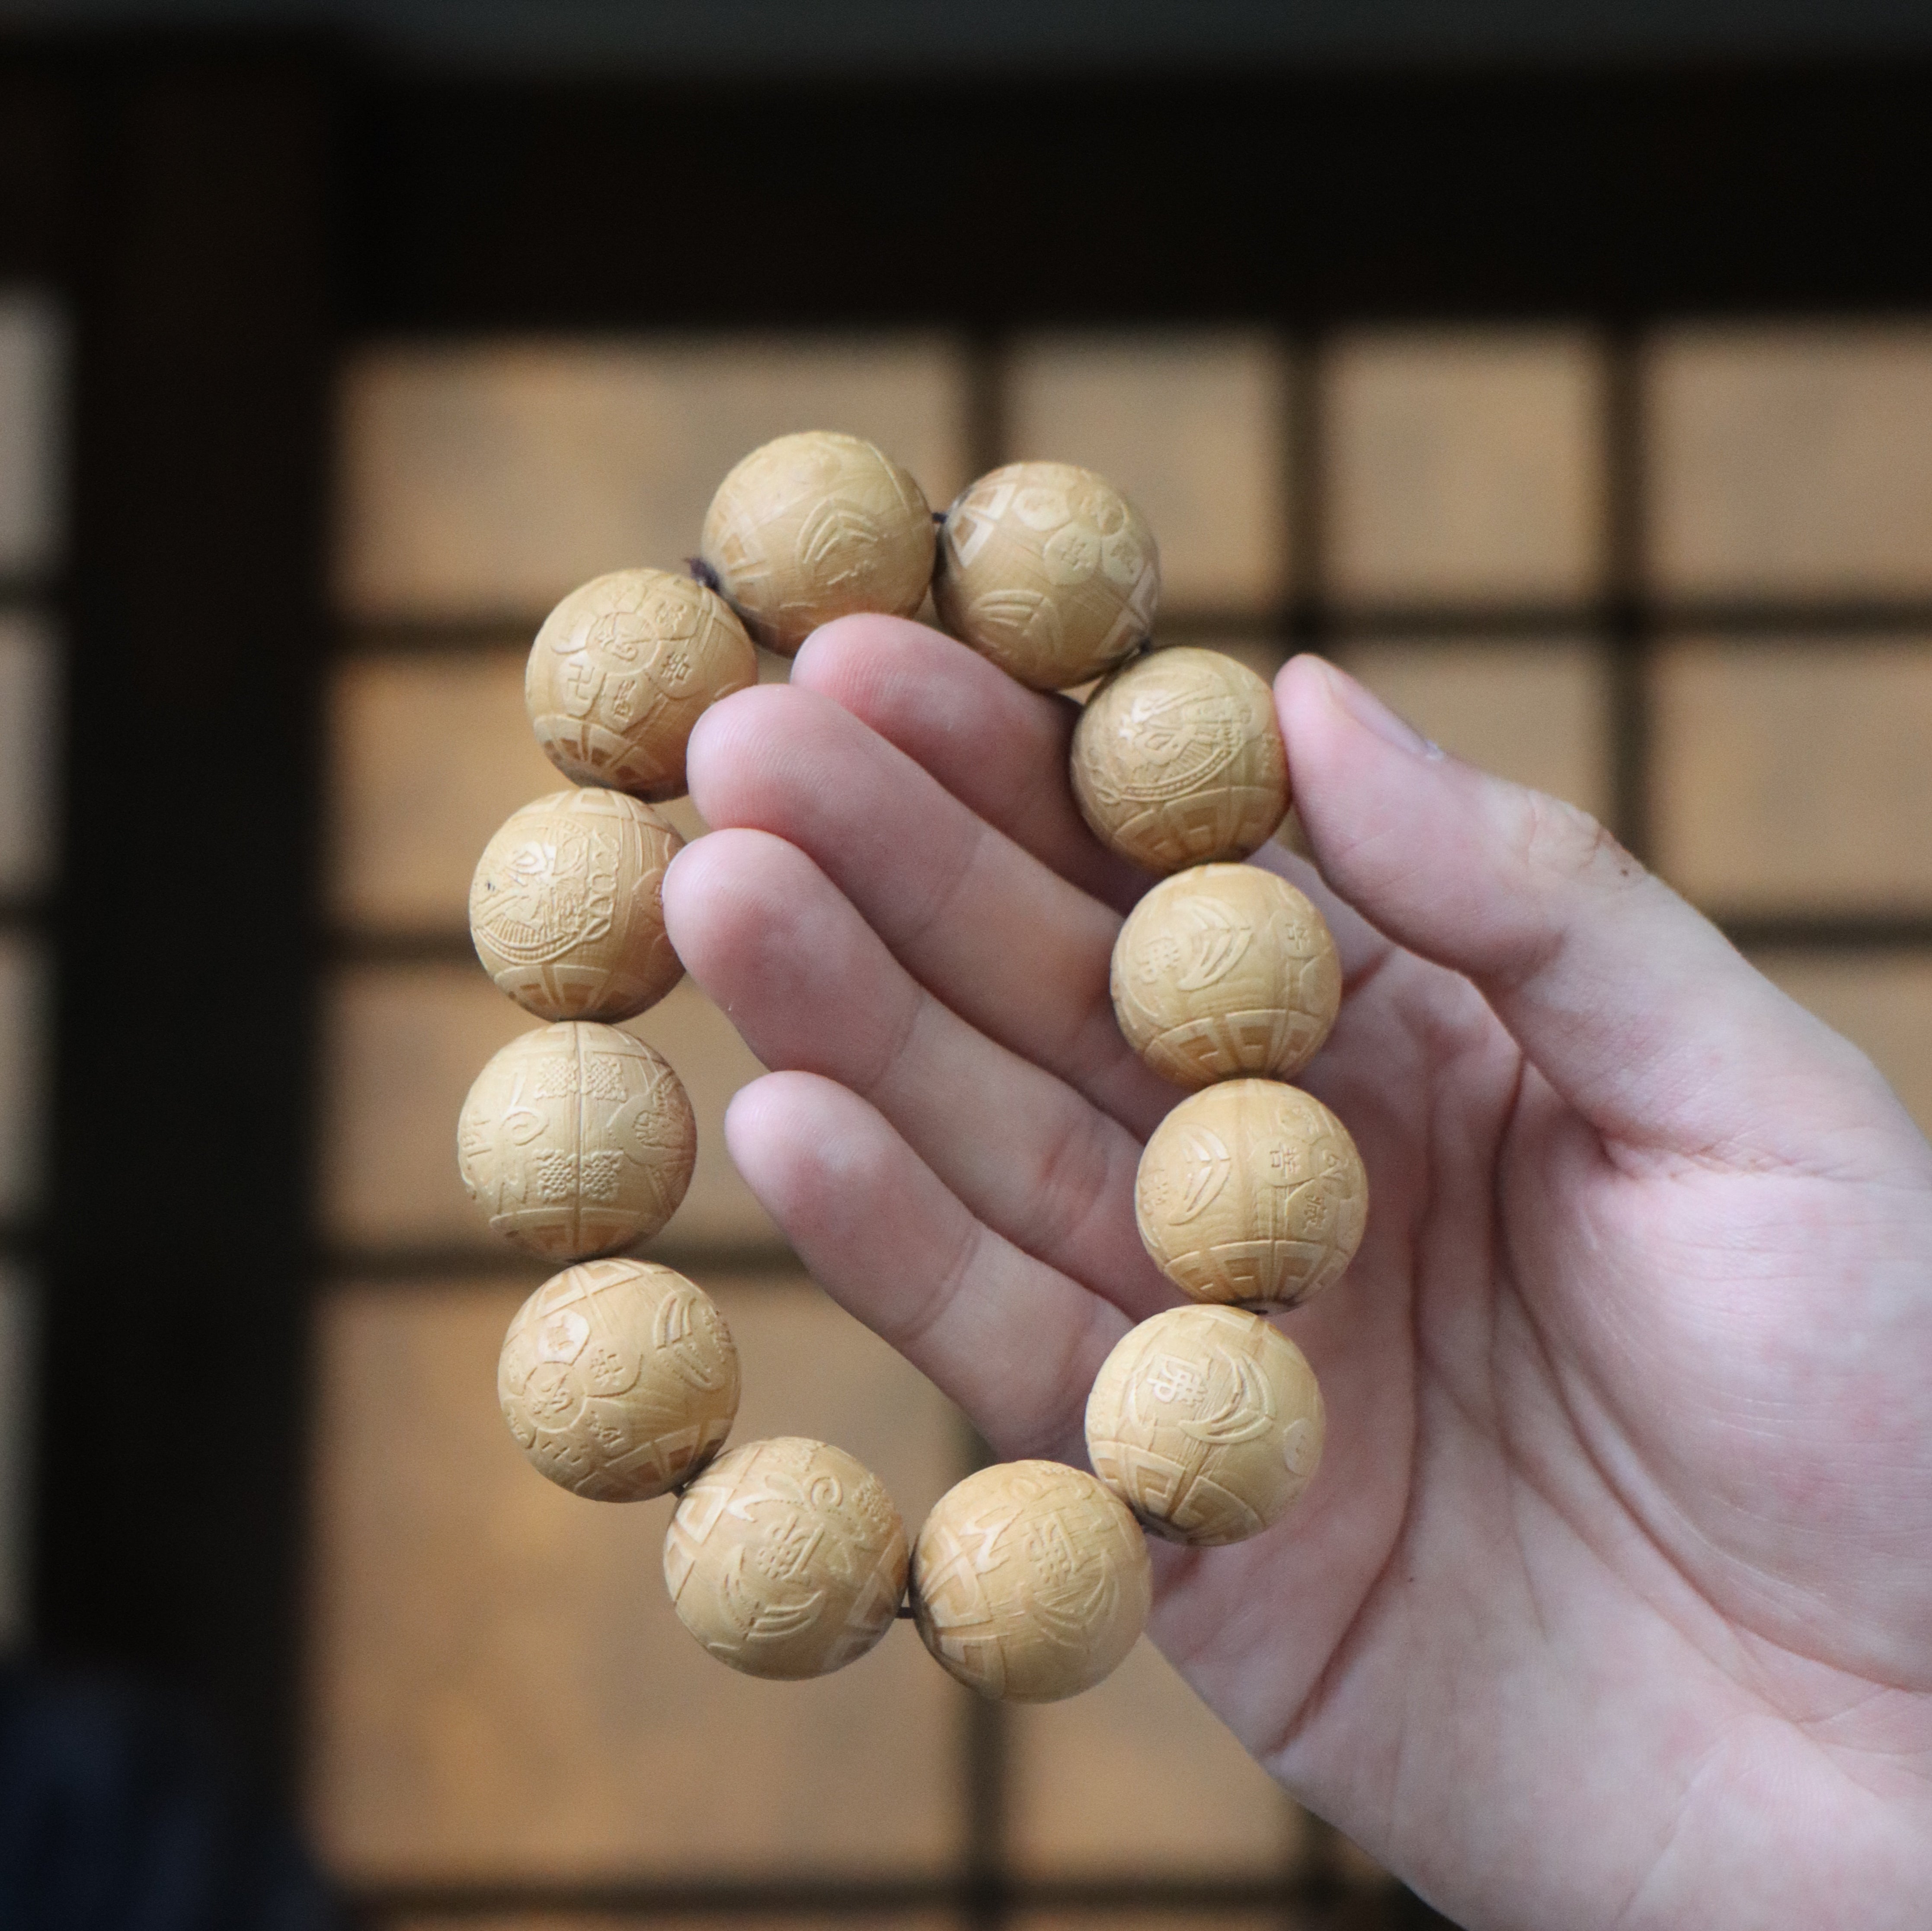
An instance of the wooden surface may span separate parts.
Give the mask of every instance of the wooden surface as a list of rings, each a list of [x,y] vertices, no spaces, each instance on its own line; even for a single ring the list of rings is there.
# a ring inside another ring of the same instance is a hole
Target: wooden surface
[[[513,1316],[498,1360],[497,1401],[512,1435],[540,1473],[587,1500],[633,1502],[664,1494],[707,1465],[723,1447],[738,1408],[740,1374],[736,1349],[721,1314],[704,1291],[676,1271],[654,1264],[604,1260],[574,1266],[542,1284]]]
[[[1184,646],[1154,652],[1118,670],[1090,698],[1074,733],[1070,763],[1076,799],[1087,823],[1112,850],[1150,871],[1167,874],[1191,865],[1245,858],[1279,827],[1289,803],[1287,764],[1268,685],[1246,667],[1221,652]]]
[[[1028,1460],[984,1468],[953,1487],[926,1517],[914,1545],[910,1594],[920,1635],[934,1657],[958,1680],[989,1696],[1022,1702],[1052,1702],[1094,1687],[1118,1666],[1141,1634],[1150,1603],[1151,1574],[1144,1537],[1126,1507],[1093,1476],[1057,1462]]]
[[[1580,330],[1431,328],[1351,331],[1323,358],[1318,380],[1330,483],[1323,507],[1324,587],[1346,604],[1582,601],[1600,590],[1605,567],[1604,451],[1606,376],[1600,343]]]
[[[664,1544],[664,1579],[681,1622],[714,1658],[748,1675],[792,1681],[828,1675],[860,1659],[891,1628],[905,1588],[909,1552],[902,1519],[882,1483],[846,1450],[808,1438],[784,1436],[747,1444],[721,1456],[682,1494]]]
[[[1195,1300],[1244,1306],[1295,1306],[1330,1285],[1346,1269],[1362,1237],[1369,1202],[1361,1159],[1343,1125],[1325,1106],[1298,1088],[1275,1082],[1244,1078],[1213,1085],[1184,1099],[1160,1124],[1143,1150],[1136,1186],[1136,1214],[1144,1245],[1167,1276]]]
[[[1646,364],[1643,415],[1654,465],[1646,562],[1665,595],[1712,598],[1923,596],[1932,589],[1932,328],[1915,322],[1826,325],[1689,324],[1664,331]]]
[[[720,484],[705,516],[699,550],[757,642],[789,656],[814,627],[843,615],[868,610],[910,616],[920,607],[932,580],[935,539],[928,500],[913,475],[875,445],[844,433],[818,430],[779,437],[746,455]]]
[[[1654,733],[1651,798],[1656,866],[1670,882],[1706,907],[1724,914],[1924,912],[1932,908],[1932,843],[1924,834],[1932,802],[1932,642],[1914,637],[1877,640],[1685,638],[1660,649],[1654,672]]]
[[[616,1022],[644,1010],[668,994],[684,973],[664,928],[661,891],[664,871],[683,841],[669,823],[644,802],[613,790],[590,788],[550,793],[515,811],[488,843],[473,875],[469,898],[469,927],[480,961],[500,990],[541,1018]]]
[[[1342,983],[1340,961],[1327,924],[1309,898],[1283,879],[1253,865],[1226,864],[1192,868],[1162,882],[1140,900],[1121,928],[1112,953],[1109,985],[1116,1018],[1128,1042],[1156,1073],[1190,1090],[1232,1076],[1289,1077],[1306,1063],[1325,1040],[1339,1009]]]
[[[1085,1437],[1094,1471],[1152,1533],[1197,1547],[1240,1542],[1269,1528],[1300,1498],[1318,1466],[1325,1432],[1325,1414],[1315,1375],[1298,1347],[1258,1315],[1226,1306],[1197,1306],[1168,1310],[1137,1325],[1110,1353],[1095,1380],[1085,1410]]]
[[[1064,461],[1030,461],[1005,465],[979,478],[956,499],[945,514],[932,589],[942,625],[1032,688],[1058,691],[1084,683],[1111,669],[1151,636],[1161,592],[1160,559],[1154,534],[1138,510],[1104,476]]]
[[[656,568],[613,571],[572,590],[546,617],[530,652],[525,682],[525,703],[538,742],[553,763],[574,782],[610,786],[658,802],[686,793],[685,749],[693,726],[713,702],[758,681],[757,657],[741,625],[721,598],[688,577]]]
[[[520,1036],[494,1056],[470,1087],[458,1126],[459,1168],[464,1185],[488,1216],[492,1231],[547,1260],[574,1261],[605,1254],[654,1234],[671,1217],[689,1183],[696,1156],[696,1125],[688,1098],[670,1065],[652,1048],[622,1030],[584,1022],[563,1022]]]

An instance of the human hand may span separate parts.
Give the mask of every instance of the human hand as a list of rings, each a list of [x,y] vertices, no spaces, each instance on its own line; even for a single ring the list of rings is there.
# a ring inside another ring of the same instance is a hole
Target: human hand
[[[1778,991],[1580,813],[1441,756],[1338,673],[1303,658],[1276,685],[1298,807],[1322,876],[1274,847],[1263,856],[1322,904],[1347,973],[1340,1020],[1304,1080],[1354,1135],[1370,1180],[1368,1234],[1344,1281],[1283,1321],[1320,1375],[1330,1420],[1323,1466],[1299,1507],[1251,1543],[1198,1552],[1156,1544],[1154,1639],[1284,1785],[1460,1920],[1490,1927],[1900,1926],[1922,1923],[1932,1888],[1932,1152],[1868,1061]],[[1106,990],[1113,933],[1146,880],[1106,856],[1081,824],[1065,777],[1072,706],[1026,691],[957,643],[896,619],[848,618],[816,634],[784,687],[741,692],[702,720],[689,751],[694,801],[715,831],[674,862],[664,904],[679,952],[771,1072],[734,1101],[726,1134],[736,1163],[820,1283],[958,1401],[1000,1454],[1084,1460],[1080,1420],[1094,1372],[1127,1326],[1180,1300],[1140,1247],[1131,1199],[1140,1142],[1180,1095],[1143,1068],[1118,1034]]]

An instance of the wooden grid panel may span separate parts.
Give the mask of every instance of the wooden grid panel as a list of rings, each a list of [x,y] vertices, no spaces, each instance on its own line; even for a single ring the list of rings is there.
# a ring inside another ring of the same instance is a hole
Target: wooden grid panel
[[[1008,344],[997,393],[978,409],[980,457],[1049,451],[1094,461],[1150,499],[1171,559],[1168,641],[1207,634],[1270,673],[1293,635],[1346,634],[1346,660],[1422,728],[1460,755],[1610,816],[1635,774],[1665,868],[1718,910],[1825,919],[1800,952],[1766,958],[1781,983],[1860,1038],[1924,1117],[1928,954],[1845,957],[1832,951],[1832,915],[1919,904],[1917,646],[1784,646],[1757,634],[1661,643],[1652,594],[1726,585],[1720,572],[1678,574],[1654,520],[1694,469],[1706,517],[1744,527],[1761,511],[1710,499],[1765,490],[1745,411],[1714,403],[1676,337],[1634,352],[1639,382],[1622,398],[1601,340],[1580,329],[1484,333],[1460,329],[1349,334],[1301,352],[1257,334],[1022,337]],[[429,950],[414,964],[370,958],[340,981],[342,1084],[366,1127],[332,1133],[332,1230],[365,1259],[479,1244],[452,1177],[414,1170],[412,1147],[434,1143],[488,1042],[519,1023],[462,959],[458,874],[502,813],[549,779],[522,737],[515,643],[399,655],[382,639],[404,623],[463,643],[466,627],[500,609],[538,612],[558,587],[610,560],[568,546],[598,523],[582,492],[616,488],[603,421],[623,421],[635,363],[605,344],[572,370],[554,344],[543,380],[575,398],[546,427],[527,368],[439,351],[436,454],[378,420],[386,383],[422,443],[423,397],[379,354],[350,389],[365,490],[386,460],[398,465],[350,527],[383,529],[343,580],[359,649],[340,675],[336,910],[347,944],[410,934]],[[1003,1922],[1046,1926],[1090,1917],[1022,1906],[1029,1891],[1144,1867],[1155,1884],[1212,1885],[1204,1864],[1266,1889],[1298,1871],[1370,1897],[1381,1882],[1372,1866],[1299,1816],[1148,1651],[1096,1696],[1059,1711],[986,1714],[947,1746],[956,1858],[975,1777],[1004,1794],[972,1856],[1000,1878]],[[662,1237],[682,1259],[777,1240],[722,1165]],[[666,1006],[657,1039],[712,1111],[754,1067],[696,1011]],[[1852,406],[1831,489],[1886,495],[1911,479]],[[1844,517],[1847,532],[1810,579],[1855,598],[1894,595],[1902,578]],[[1652,538],[1634,621],[1604,615],[1618,546],[1608,509],[1618,504]],[[971,369],[941,358],[932,379],[964,475]],[[673,476],[690,517],[749,435],[706,451],[706,478]],[[569,532],[530,514],[532,478],[578,508]],[[504,382],[466,427],[451,373]],[[474,719],[417,751],[413,713]],[[1292,577],[1289,529],[1311,532],[1319,572]],[[497,577],[474,574],[520,516],[525,523]],[[670,532],[670,494],[626,526]],[[1239,1923],[1238,1897],[1222,1890],[1207,1918]],[[515,480],[502,503],[487,501],[492,464]],[[1132,1921],[1191,1925],[1183,1906]]]

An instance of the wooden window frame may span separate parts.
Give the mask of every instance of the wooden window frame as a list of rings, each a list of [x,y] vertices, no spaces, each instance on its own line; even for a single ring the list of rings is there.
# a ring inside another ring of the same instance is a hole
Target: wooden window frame
[[[65,640],[62,873],[50,906],[57,988],[48,1205],[32,1228],[3,1230],[43,1278],[32,1623],[44,1655],[145,1672],[193,1690],[270,1791],[292,1799],[299,1743],[311,1297],[326,1270],[313,1197],[318,996],[330,946],[321,901],[321,689],[338,635],[327,574],[333,379],[359,342],[534,331],[944,326],[972,343],[976,456],[998,454],[1001,344],[1024,329],[1173,324],[1268,328],[1294,348],[1292,554],[1317,554],[1321,432],[1312,353],[1334,330],[1369,321],[1546,322],[1588,326],[1609,345],[1610,587],[1562,625],[1607,641],[1613,665],[1614,829],[1640,854],[1648,847],[1648,664],[1662,631],[1923,633],[1932,600],[1667,610],[1644,595],[1636,566],[1642,471],[1636,344],[1653,322],[1932,310],[1932,254],[1913,246],[1932,166],[1932,64],[1912,60],[1642,71],[1383,71],[829,83],[480,82],[394,70],[334,41],[132,37],[0,43],[0,279],[48,286],[73,321],[74,394],[68,563],[52,591]],[[929,1904],[989,1925],[1023,1906],[1273,1909],[1334,1922],[1345,1894],[1333,1858],[1292,1884],[1022,1884],[1000,1856],[1000,1728],[989,1709],[967,1747],[970,1852],[958,1872],[928,1886],[428,1887],[364,1899],[372,1913],[529,1907],[880,1914]],[[1547,629],[1552,613],[1408,607],[1366,613],[1336,609],[1306,574],[1254,633],[1294,645]],[[1749,944],[1839,948],[1932,943],[1932,919],[1761,920],[1734,934]],[[1373,1922],[1421,1921],[1422,1906],[1392,1901]]]

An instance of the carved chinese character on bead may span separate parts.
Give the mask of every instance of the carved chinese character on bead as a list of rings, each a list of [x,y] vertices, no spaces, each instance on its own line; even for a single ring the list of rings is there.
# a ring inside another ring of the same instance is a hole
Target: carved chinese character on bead
[[[1151,631],[1161,588],[1157,545],[1139,511],[1102,475],[1069,463],[1036,461],[1010,463],[980,478],[955,500],[945,515],[933,583],[935,608],[944,626],[1024,683],[1040,690],[1066,689],[1107,671],[1146,641]]]
[[[738,1406],[740,1380],[737,1354],[722,1317],[709,1297],[683,1276],[662,1265],[607,1259],[576,1265],[546,1282],[524,1302],[512,1321],[500,1357],[496,1390],[506,1424],[531,1463],[551,1480],[586,1498],[618,1502],[650,1499],[688,1480],[716,1457],[727,1438]]]
[[[873,444],[850,435],[818,430],[781,436],[742,459],[722,483],[704,519],[700,559],[758,643],[790,656],[814,628],[841,616],[868,610],[910,616],[923,602],[934,570],[934,534],[928,501],[912,475]]]
[[[712,703],[757,681],[757,657],[750,640],[723,598],[687,577],[659,570],[634,568],[602,575],[568,593],[544,621],[526,663],[525,706],[539,744],[554,763],[574,781],[609,787],[657,802],[685,795],[686,744],[697,720]]]
[[[907,1580],[908,1547],[902,1520],[881,1483],[852,1456],[832,1445],[801,1438],[775,1438],[726,1452],[683,1492],[663,1549],[664,1579],[680,1619],[709,1652],[734,1669],[757,1677],[796,1680],[825,1675],[856,1660],[877,1643],[895,1618]]]
[[[499,1051],[476,1078],[459,1120],[459,1168],[465,1186],[488,1215],[492,1229],[530,1252],[557,1261],[584,1259],[613,1252],[658,1231],[676,1209],[688,1186],[697,1153],[695,1121],[682,1084],[666,1061],[645,1042],[613,1026],[566,1021],[524,1034]]]
[[[1307,897],[1279,876],[1252,865],[1220,864],[1189,869],[1162,882],[1138,902],[1123,925],[1113,950],[1109,985],[1117,1019],[1128,1042],[1155,1072],[1190,1089],[1244,1075],[1286,1078],[1304,1066],[1324,1041],[1339,1009],[1342,974],[1333,939],[1322,916]]]
[[[934,1507],[917,1536],[911,1561],[911,1602],[920,1635],[931,1653],[954,1678],[989,1696],[1020,1702],[1052,1702],[1078,1693],[1104,1679],[1126,1656],[1143,1630],[1150,1602],[1151,1570],[1144,1537],[1128,1508],[1094,1476],[1054,1462],[1026,1461],[985,1468],[956,1486]]]
[[[1287,1084],[1250,1078],[1213,1084],[1183,1100],[1159,1124],[1142,1151],[1136,1186],[1136,1218],[1146,1249],[1168,1277],[1194,1300],[1246,1306],[1296,1305],[1318,1293],[1344,1272],[1363,1237],[1367,1204],[1366,1181],[1358,1152],[1343,1124],[1314,1097]]]
[[[657,1002],[679,982],[683,970],[666,934],[661,898],[664,872],[682,840],[651,806],[613,790],[583,789],[549,793],[514,812],[488,844],[472,880],[469,902],[470,931],[480,960],[501,991],[542,1018],[614,1021],[632,1016]]]
[[[1191,865],[1244,858],[1263,844],[1280,826],[1290,802],[1286,754],[1268,685],[1233,658],[1214,650],[1176,646],[1130,661],[1094,692],[1081,715],[1073,737],[1070,766],[1076,802],[1090,828],[1108,847],[1136,865],[1163,874]]]
[[[1300,1348],[1257,1314],[1225,1306],[1192,1306],[1169,1310],[1138,1324],[1112,1351],[1095,1381],[1085,1408],[1085,1435],[1094,1471],[1154,1534],[1198,1547],[1239,1542],[1267,1528],[1289,1508],[1312,1478],[1322,1454],[1326,1419],[1316,1380]]]

